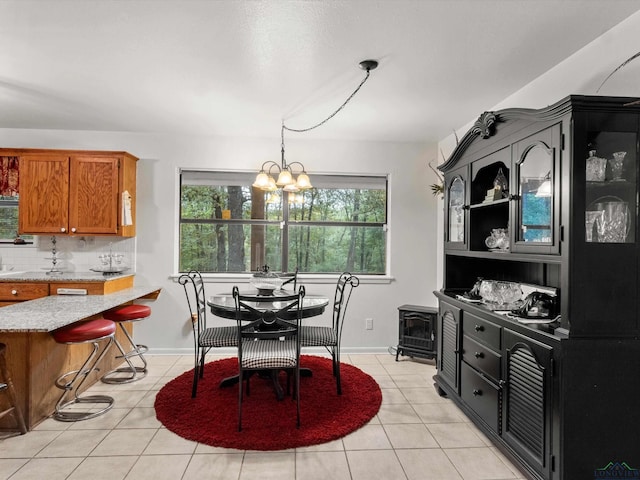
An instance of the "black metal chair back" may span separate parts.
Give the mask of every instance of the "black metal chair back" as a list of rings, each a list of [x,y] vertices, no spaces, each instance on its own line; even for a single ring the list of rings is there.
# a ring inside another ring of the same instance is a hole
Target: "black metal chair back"
[[[204,376],[205,357],[211,348],[234,347],[237,343],[237,338],[235,326],[221,327],[207,327],[207,307],[204,281],[199,271],[194,270],[180,276],[178,280],[184,289],[192,326],[194,345],[194,377],[192,391],[192,397],[196,397],[198,379]]]
[[[287,285],[293,282],[293,286],[292,291],[295,292],[297,291],[297,284],[299,269],[297,266],[295,270],[292,275],[286,274],[289,277],[283,282],[281,287],[284,288],[286,284]]]
[[[349,302],[353,288],[357,287],[360,282],[358,277],[348,272],[344,272],[339,277],[336,285],[332,315],[332,327],[325,326],[305,325],[301,327],[300,335],[302,347],[325,347],[331,355],[333,364],[333,374],[336,379],[337,392],[340,396],[342,392],[340,372],[340,353],[342,332]]]
[[[237,286],[233,286],[233,296],[235,301],[238,348],[239,380],[239,402],[238,431],[242,429],[243,384],[246,380],[247,395],[249,391],[249,372],[259,370],[269,370],[276,373],[282,370],[294,373],[294,391],[297,407],[297,427],[300,423],[299,383],[300,373],[300,338],[298,334],[301,325],[303,300],[305,295],[305,289],[301,286],[297,293],[275,297],[241,294]]]
[[[337,340],[338,347],[340,346],[343,327],[348,305],[350,300],[353,289],[359,285],[360,281],[358,277],[348,272],[344,272],[340,276],[337,282],[334,298],[333,311],[333,327]]]

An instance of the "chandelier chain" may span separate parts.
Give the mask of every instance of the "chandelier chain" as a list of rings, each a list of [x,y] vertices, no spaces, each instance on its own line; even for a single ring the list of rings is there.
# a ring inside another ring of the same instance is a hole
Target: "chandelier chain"
[[[344,103],[326,118],[320,122],[314,125],[307,128],[299,129],[290,128],[285,125],[283,119],[281,136],[282,138],[282,144],[284,147],[284,130],[300,133],[306,132],[312,130],[321,126],[331,119],[345,107],[356,94],[368,79],[370,75],[369,69],[366,70],[366,75],[358,86],[344,102]]]

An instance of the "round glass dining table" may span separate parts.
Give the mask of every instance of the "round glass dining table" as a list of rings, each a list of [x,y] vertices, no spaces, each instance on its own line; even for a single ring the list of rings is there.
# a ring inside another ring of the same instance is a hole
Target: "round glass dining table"
[[[223,293],[210,296],[207,302],[213,315],[229,319],[236,319],[236,312],[234,299],[232,293]],[[329,302],[328,298],[324,296],[308,294],[303,298],[302,307],[302,317],[305,318],[313,317],[322,314]],[[260,301],[254,302],[244,302],[252,307],[260,311],[277,310],[285,306],[284,302],[280,302],[277,298],[287,295],[291,295],[292,291],[282,290],[275,290],[272,295],[259,296]],[[240,291],[240,295],[257,295],[257,290]],[[247,317],[243,319],[250,320],[255,319],[252,317]],[[292,310],[291,315],[295,318],[295,311]],[[247,311],[245,315],[251,315]]]
[[[232,293],[223,293],[210,296],[207,302],[212,314],[219,317],[235,320],[236,316],[235,302]],[[259,301],[245,303],[259,311],[279,310],[285,306],[287,302],[282,302],[277,298],[293,294],[287,290],[276,290],[270,295],[261,295]],[[322,314],[329,302],[328,297],[308,294],[303,299],[301,312],[303,318],[309,318]],[[283,392],[277,381],[277,377],[274,372],[270,372],[277,399],[282,400],[283,396]],[[234,376],[222,380],[220,387],[224,388],[238,383],[238,376]],[[294,319],[297,311],[293,310],[290,312],[285,312],[281,317],[285,319]],[[242,319],[248,321],[255,320],[255,314],[245,311]],[[257,289],[241,291],[240,295],[257,295]],[[300,368],[300,376],[312,376],[312,372],[308,369]],[[287,318],[288,313],[292,316]]]

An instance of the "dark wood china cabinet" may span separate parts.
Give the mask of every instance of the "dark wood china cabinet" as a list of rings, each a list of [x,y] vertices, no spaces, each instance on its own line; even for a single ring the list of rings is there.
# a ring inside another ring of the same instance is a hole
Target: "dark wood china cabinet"
[[[640,476],[640,315],[638,222],[640,107],[633,98],[582,96],[570,96],[540,110],[515,108],[483,113],[441,167],[445,181],[443,289],[435,293],[440,302],[437,323],[437,373],[434,379],[440,393],[451,398],[506,456],[531,479],[566,480]],[[516,301],[496,301],[493,295],[506,284],[523,293]],[[543,297],[551,300],[555,314],[541,314],[549,304],[535,303]]]

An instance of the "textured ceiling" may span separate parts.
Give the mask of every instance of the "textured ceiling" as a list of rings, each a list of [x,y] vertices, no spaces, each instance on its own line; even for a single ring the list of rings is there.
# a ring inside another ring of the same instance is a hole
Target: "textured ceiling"
[[[220,0],[216,1],[110,0],[0,0],[0,128],[64,129],[278,137],[282,120],[292,128],[307,128],[331,114],[347,97],[365,75],[357,63],[371,57],[381,64],[348,106],[325,125],[309,133],[316,138],[403,141],[431,141],[442,138],[525,85],[640,9],[638,0],[358,0]]]

